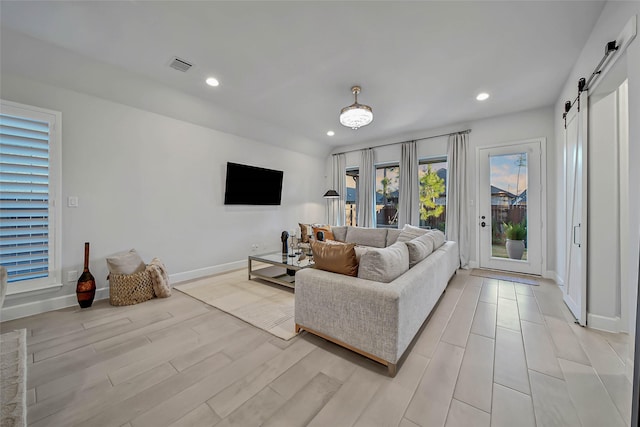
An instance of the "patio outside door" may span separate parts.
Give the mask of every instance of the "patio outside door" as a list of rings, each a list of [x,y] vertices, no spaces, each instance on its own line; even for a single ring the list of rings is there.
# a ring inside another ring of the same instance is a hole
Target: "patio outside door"
[[[541,187],[542,139],[526,142],[478,149],[479,169],[479,214],[478,223],[480,250],[480,268],[492,269],[538,275],[542,275],[542,204]],[[509,227],[516,235],[519,228],[521,236],[509,235]]]

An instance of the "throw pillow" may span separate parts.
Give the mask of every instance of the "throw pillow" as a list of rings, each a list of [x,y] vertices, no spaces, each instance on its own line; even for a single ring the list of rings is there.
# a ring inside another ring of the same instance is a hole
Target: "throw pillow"
[[[146,266],[144,262],[135,249],[131,249],[130,251],[120,252],[106,258],[107,263],[110,274],[124,274],[128,275],[137,273],[145,270]]]
[[[312,229],[310,224],[307,224],[299,223],[299,225],[301,233],[300,234],[301,238],[301,243],[309,243],[309,237],[312,233]]]
[[[153,258],[152,262],[147,266],[147,270],[150,275],[152,280],[152,284],[156,297],[163,298],[171,296],[171,289],[168,276],[166,269],[163,263],[157,258]]]
[[[433,239],[434,243],[434,250],[438,249],[440,247],[444,244],[446,239],[444,233],[441,231],[436,229],[434,230],[429,230],[429,235],[431,235]]]
[[[334,237],[334,240],[342,242],[345,242],[346,240],[347,226],[332,226],[331,229],[332,232]]]
[[[315,267],[322,270],[356,277],[358,274],[358,264],[355,251],[355,244],[349,244],[333,241],[322,242],[322,241],[313,240],[311,243]]]
[[[372,248],[361,255],[358,277],[364,279],[380,282],[387,283],[391,282],[409,270],[409,255],[407,245],[403,242],[398,242],[386,248]]]
[[[426,234],[406,242],[405,243],[408,249],[409,255],[409,268],[411,268],[431,254],[433,251],[434,240],[431,235]]]
[[[330,226],[327,226],[324,225],[320,226],[313,226],[313,238],[319,240],[318,236],[318,232],[324,232],[324,236],[323,241],[330,240],[335,240],[335,239]]]
[[[406,224],[397,239],[398,242],[406,242],[420,236],[426,234],[429,230],[424,229]]]

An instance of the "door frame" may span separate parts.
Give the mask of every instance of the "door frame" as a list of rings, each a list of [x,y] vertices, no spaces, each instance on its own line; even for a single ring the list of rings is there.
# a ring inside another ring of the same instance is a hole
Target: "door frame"
[[[547,257],[548,253],[547,238],[547,220],[548,216],[547,209],[547,137],[536,137],[528,139],[495,143],[476,147],[475,158],[475,171],[476,184],[475,192],[476,196],[475,213],[473,224],[475,231],[475,258],[480,268],[480,253],[481,249],[480,244],[480,204],[479,200],[480,196],[480,150],[496,148],[503,148],[509,146],[515,146],[532,143],[539,143],[540,149],[540,222],[541,220],[540,229],[541,271],[541,276],[545,278],[554,278],[556,275],[547,271]]]

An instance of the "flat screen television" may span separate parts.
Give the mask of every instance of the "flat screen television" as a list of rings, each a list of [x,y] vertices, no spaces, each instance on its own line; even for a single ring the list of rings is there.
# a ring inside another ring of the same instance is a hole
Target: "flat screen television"
[[[274,170],[229,162],[227,164],[225,194],[224,205],[280,205],[282,188],[283,171]]]

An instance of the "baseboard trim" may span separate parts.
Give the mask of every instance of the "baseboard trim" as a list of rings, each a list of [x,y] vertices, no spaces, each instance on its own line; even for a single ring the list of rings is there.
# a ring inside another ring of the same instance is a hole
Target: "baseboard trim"
[[[29,302],[8,307],[4,307],[0,312],[0,318],[3,322],[16,319],[30,316],[50,311],[57,310],[74,306],[78,304],[76,293],[37,301]],[[109,298],[109,287],[96,289],[95,301]]]
[[[550,272],[548,273],[553,273],[555,277],[555,282],[560,286],[564,286],[564,284],[565,284],[562,276],[556,272]]]
[[[169,275],[169,278],[172,285],[187,281],[222,273],[247,267],[247,260],[242,261],[238,261],[189,271]]]
[[[620,333],[620,317],[610,317],[597,315],[589,313],[587,315],[587,324],[589,328],[596,329],[608,332],[616,333]]]
[[[0,319],[2,322],[38,314],[70,307],[77,305],[77,295],[74,293],[61,296],[4,307],[0,311]],[[247,260],[228,263],[180,273],[176,273],[169,276],[170,282],[173,285],[182,282],[222,273],[229,271],[247,267]],[[109,298],[109,287],[107,286],[96,290],[95,301]]]

